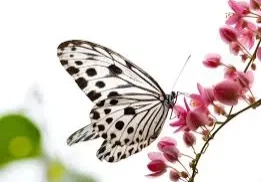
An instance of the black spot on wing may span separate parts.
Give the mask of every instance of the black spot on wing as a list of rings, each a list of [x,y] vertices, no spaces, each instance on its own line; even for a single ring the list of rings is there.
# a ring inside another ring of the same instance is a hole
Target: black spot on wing
[[[101,93],[98,93],[94,91],[91,91],[86,95],[91,99],[89,100],[94,101],[101,97]]]
[[[119,96],[118,92],[114,91],[113,91],[109,93],[108,96],[108,97]]]
[[[75,80],[78,86],[82,89],[84,89],[88,84],[88,83],[84,78],[80,77]]]
[[[100,101],[100,102],[95,105],[99,107],[100,107],[104,106],[105,102],[105,100],[104,100]]]
[[[111,105],[116,105],[118,102],[118,100],[112,99],[110,102]]]
[[[99,88],[101,88],[105,87],[105,83],[102,81],[98,81],[98,83],[97,81],[95,85]]]
[[[125,159],[126,158],[126,154],[123,154],[121,157],[121,159]]]
[[[105,114],[109,114],[111,111],[111,109],[107,108],[108,109],[104,109]]]
[[[79,72],[79,69],[72,66],[69,67],[65,70],[71,75],[75,74]]]
[[[129,127],[127,130],[128,135],[129,134],[133,133],[134,129],[133,127]]]
[[[117,121],[116,125],[115,123],[115,128],[119,130],[123,130],[122,129],[124,126],[124,122],[122,121]]]
[[[95,119],[96,120],[100,118],[100,114],[96,111],[92,111],[91,113],[92,115],[92,119]]]
[[[110,65],[108,68],[111,74],[117,75],[122,73],[122,70],[120,68],[115,65]]]
[[[86,70],[87,75],[91,77],[97,75],[97,73],[95,69],[94,68],[90,68]]]
[[[113,156],[109,158],[108,162],[113,162],[114,161],[114,157]]]
[[[67,65],[68,63],[68,61],[66,60],[60,60],[60,63],[63,65]]]
[[[108,134],[104,133],[102,134],[102,138],[107,139],[107,135]]]
[[[116,134],[115,133],[111,133],[110,135],[111,139],[115,138],[116,136]]]
[[[135,113],[135,109],[132,107],[128,107],[124,109],[124,115],[134,115]]]
[[[121,145],[121,142],[120,141],[116,141],[114,145]]]
[[[113,120],[113,118],[112,117],[108,117],[106,120],[106,121],[109,125]]]
[[[83,64],[82,61],[75,61],[76,65],[82,65]]]
[[[101,124],[99,125],[98,126],[99,131],[104,131],[105,127],[105,126]]]

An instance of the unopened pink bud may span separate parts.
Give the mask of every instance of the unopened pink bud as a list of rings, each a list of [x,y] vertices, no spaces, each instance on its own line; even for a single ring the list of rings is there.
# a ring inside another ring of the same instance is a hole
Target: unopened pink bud
[[[237,34],[235,30],[229,27],[224,27],[220,28],[219,32],[222,39],[225,43],[229,43],[228,44],[232,42],[237,41]]]
[[[217,54],[210,54],[206,56],[203,62],[204,65],[209,68],[216,68],[221,65],[221,56]]]
[[[183,136],[183,140],[188,147],[193,146],[195,144],[196,140],[196,138],[192,133],[188,132],[184,132]]]
[[[213,90],[214,92],[215,98],[220,102],[227,105],[232,106],[237,104],[238,102],[239,96],[240,98],[241,87],[237,82],[230,80],[224,80],[215,86]]]

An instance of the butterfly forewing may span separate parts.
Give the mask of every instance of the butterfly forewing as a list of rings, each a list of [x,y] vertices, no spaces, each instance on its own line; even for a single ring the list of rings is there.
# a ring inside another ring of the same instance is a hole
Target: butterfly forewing
[[[166,118],[168,111],[168,107],[164,102],[166,98],[165,94],[156,81],[143,70],[120,55],[109,49],[99,45],[90,42],[77,40],[73,40],[62,43],[58,48],[58,56],[61,63],[69,74],[72,76],[79,87],[86,95],[92,101],[96,104],[91,111],[90,116],[91,120],[91,124],[77,131],[70,136],[67,141],[69,145],[82,141],[85,141],[99,137],[106,139],[96,154],[100,160],[104,159],[110,162],[116,162],[133,154],[138,152],[151,143],[158,135]]]

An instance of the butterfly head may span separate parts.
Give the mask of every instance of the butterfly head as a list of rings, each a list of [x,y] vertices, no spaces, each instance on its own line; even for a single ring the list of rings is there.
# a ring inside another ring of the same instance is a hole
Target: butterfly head
[[[174,106],[177,100],[177,94],[173,91],[172,90],[171,94],[166,95],[166,102],[165,100],[166,104],[170,107],[169,108],[175,107]]]

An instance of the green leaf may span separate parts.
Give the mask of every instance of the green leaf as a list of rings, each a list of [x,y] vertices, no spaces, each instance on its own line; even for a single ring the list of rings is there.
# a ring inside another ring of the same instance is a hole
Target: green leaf
[[[35,126],[31,120],[26,117],[22,115],[16,114],[11,114],[0,117],[0,166],[4,166],[3,165],[13,161],[28,158],[37,157],[41,155],[41,137],[39,129]]]

